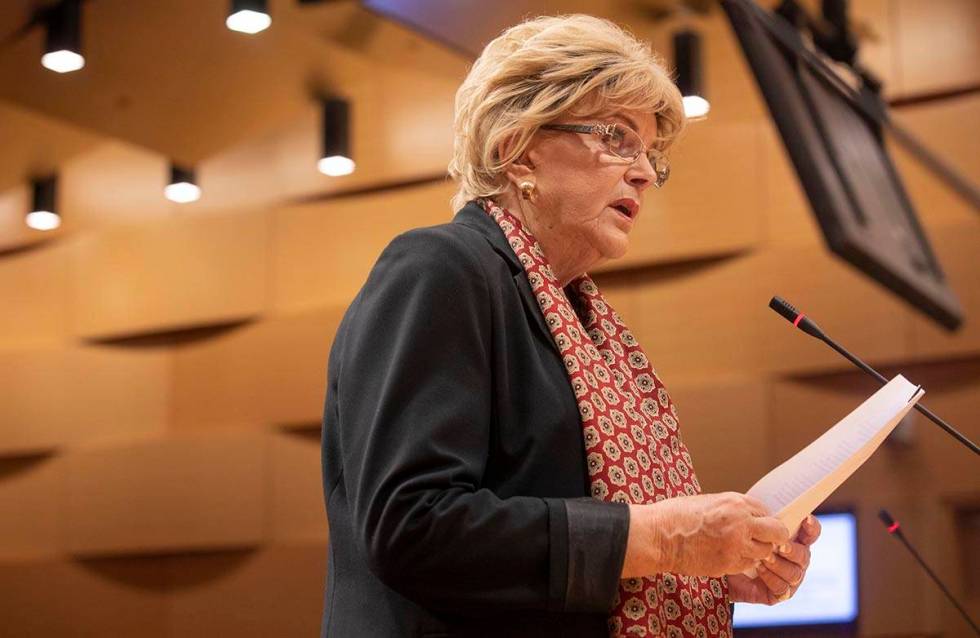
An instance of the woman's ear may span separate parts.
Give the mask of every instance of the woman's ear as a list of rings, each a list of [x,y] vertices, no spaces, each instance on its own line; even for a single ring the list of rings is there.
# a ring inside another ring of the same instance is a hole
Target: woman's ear
[[[524,152],[505,167],[504,172],[510,182],[519,187],[522,182],[533,181],[534,175],[534,164],[529,156],[530,145],[525,148]],[[510,136],[502,142],[499,148],[498,157],[506,157],[516,142],[516,136]]]

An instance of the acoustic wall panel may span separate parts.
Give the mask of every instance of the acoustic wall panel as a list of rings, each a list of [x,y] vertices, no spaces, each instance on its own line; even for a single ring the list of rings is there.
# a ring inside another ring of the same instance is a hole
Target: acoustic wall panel
[[[215,337],[182,346],[175,351],[173,418],[174,427],[182,429],[197,429],[221,426],[264,425],[318,425],[322,415],[326,384],[327,359],[333,337],[342,315],[340,309],[330,309],[268,319],[232,330]]]
[[[91,338],[113,338],[243,320],[258,316],[266,307],[267,289],[267,216],[262,212],[148,223],[137,226],[121,226],[81,238],[76,245],[71,262],[73,275],[71,304],[74,332],[79,336]]]
[[[691,453],[699,480],[705,492],[745,491],[769,470],[768,441],[770,426],[768,422],[768,391],[766,382],[751,377],[719,376],[702,383],[672,383],[669,378],[663,379],[677,408],[683,438]]]
[[[210,638],[214,636],[227,636],[265,638],[272,636],[301,638],[318,635],[323,609],[327,550],[325,544],[272,547],[243,556],[234,566],[226,568],[229,559],[220,555],[184,556],[176,557],[169,563],[174,584],[169,593],[172,633],[175,638]]]
[[[272,538],[278,543],[308,542],[326,544],[328,537],[328,532],[321,473],[320,440],[317,431],[297,433],[279,433],[273,435],[271,445],[271,506]]]
[[[61,487],[63,483],[63,463],[57,457],[41,456],[28,458],[0,459],[0,512],[5,512],[0,518],[0,562],[35,560],[41,557],[52,557],[60,550],[61,508]]]
[[[88,346],[0,352],[0,387],[4,387],[4,399],[0,403],[0,457],[44,451],[76,443],[158,432],[165,428],[169,415],[172,358],[170,352],[148,349],[131,350]]]
[[[260,432],[239,431],[191,435],[176,435],[117,444],[110,447],[87,447],[66,454],[66,535],[69,551],[77,556],[168,553],[257,546],[267,539],[268,437]]]
[[[911,349],[915,358],[930,360],[938,358],[980,354],[980,224],[974,219],[964,223],[951,224],[931,230],[937,256],[944,269],[946,275],[963,306],[965,320],[963,325],[956,333],[949,333],[916,316],[911,317]]]
[[[0,632],[5,636],[29,637],[68,636],[102,637],[113,636],[128,636],[144,638],[169,638],[169,610],[165,587],[165,559],[155,558],[133,558],[93,564],[54,560],[0,564],[0,616],[3,620]]]
[[[709,120],[692,124],[671,154],[671,177],[661,191],[651,186],[644,193],[644,203],[630,235],[630,249],[624,258],[604,264],[599,270],[610,270],[745,251],[757,246],[761,242],[766,201],[762,171],[762,128],[759,124]]]
[[[936,0],[924,3],[918,0],[893,0],[893,9],[897,24],[894,31],[896,52],[900,73],[900,82],[903,94],[919,94],[972,86],[980,82],[980,70],[974,62],[980,58],[980,5],[973,0]],[[941,46],[937,46],[937,38],[941,38]]]
[[[280,314],[322,307],[347,306],[364,283],[371,268],[384,248],[397,235],[412,228],[450,222],[454,215],[448,202],[455,191],[453,183],[447,182],[375,194],[344,198],[319,203],[286,207],[275,211],[272,249],[274,308]]]
[[[0,255],[0,350],[39,347],[64,342],[69,334],[68,297],[68,253],[66,242],[51,242],[20,251]],[[23,226],[23,208],[29,205],[26,196],[16,212],[17,223]]]

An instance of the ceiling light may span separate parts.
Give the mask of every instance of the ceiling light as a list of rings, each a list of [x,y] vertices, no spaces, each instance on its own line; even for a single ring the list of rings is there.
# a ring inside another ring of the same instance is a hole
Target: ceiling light
[[[44,67],[59,73],[65,73],[75,71],[84,67],[85,61],[81,53],[81,13],[80,0],[63,0],[58,4],[50,8],[46,20],[46,32],[45,51],[40,61]]]
[[[674,58],[677,75],[677,85],[682,94],[685,114],[688,118],[696,119],[705,118],[710,110],[710,104],[706,97],[703,82],[703,75],[701,53],[701,38],[697,32],[690,30],[683,30],[674,34]]]
[[[322,99],[322,152],[317,166],[319,171],[329,176],[340,176],[352,174],[355,169],[355,163],[351,157],[349,133],[349,102],[340,98],[333,97]]]
[[[234,31],[250,34],[258,33],[268,28],[271,24],[271,17],[268,12],[266,0],[232,0],[230,13],[226,21],[226,26]]]
[[[33,198],[31,211],[26,215],[25,222],[30,228],[43,231],[51,230],[60,227],[61,221],[56,209],[56,176],[50,176],[43,178],[32,179]]]
[[[197,185],[194,170],[187,169],[171,164],[171,176],[170,183],[165,187],[164,192],[166,198],[176,203],[190,203],[199,200],[201,196],[201,190]]]

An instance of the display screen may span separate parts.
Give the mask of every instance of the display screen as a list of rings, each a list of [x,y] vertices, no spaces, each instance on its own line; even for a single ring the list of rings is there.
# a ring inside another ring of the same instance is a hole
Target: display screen
[[[858,615],[858,582],[856,520],[853,513],[817,514],[822,527],[821,536],[811,548],[811,561],[803,583],[790,600],[771,606],[742,603],[735,603],[734,626],[738,628],[797,625],[845,624],[854,622]]]

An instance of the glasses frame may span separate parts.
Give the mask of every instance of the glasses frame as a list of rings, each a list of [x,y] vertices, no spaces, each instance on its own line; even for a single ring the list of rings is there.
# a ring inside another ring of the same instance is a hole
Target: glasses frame
[[[647,148],[637,132],[625,125],[618,123],[596,123],[591,125],[581,124],[547,124],[540,126],[541,129],[588,134],[596,136],[604,146],[607,152],[616,157],[630,163],[634,163],[642,153],[646,155],[657,176],[654,185],[658,189],[662,187],[669,177],[670,173],[670,166],[665,156],[658,149]],[[643,149],[631,158],[622,156],[611,149],[602,138],[615,134],[617,127],[633,133],[640,142]]]

